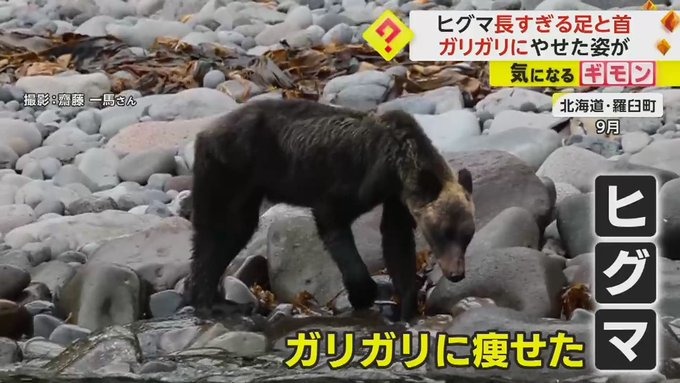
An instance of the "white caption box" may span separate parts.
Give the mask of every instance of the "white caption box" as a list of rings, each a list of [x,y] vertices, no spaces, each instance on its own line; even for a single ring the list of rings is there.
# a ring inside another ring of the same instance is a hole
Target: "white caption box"
[[[559,95],[558,99],[553,102],[552,112],[555,117],[599,117],[615,118],[630,117],[648,117],[650,118],[663,116],[663,95],[659,93],[567,93]]]
[[[680,60],[680,26],[672,33],[665,28],[661,21],[669,11],[620,10],[612,11],[460,11],[438,10],[418,10],[409,12],[409,27],[415,35],[409,46],[410,61],[529,61],[533,60],[544,61],[626,60],[642,61],[671,60]],[[627,39],[627,49],[619,56],[602,56],[576,55],[572,53],[573,46],[582,46],[577,41],[587,44],[589,53],[594,39],[598,38],[606,39],[611,43],[618,40]],[[551,44],[555,40],[568,42],[567,54],[555,53],[555,48],[545,50],[539,55],[531,45],[534,38]],[[614,21],[622,17],[628,17],[628,34],[615,33]],[[551,17],[550,33],[541,33],[538,29],[536,19]],[[576,18],[590,17],[590,28],[576,30]],[[572,26],[567,33],[561,33],[557,27],[560,20],[571,20]],[[660,52],[656,45],[665,38],[672,48],[665,55]],[[504,24],[509,15],[513,27],[511,31],[498,32],[497,24]],[[481,40],[490,41],[491,47],[490,52],[477,52]],[[523,17],[531,18],[524,33],[518,26]],[[489,17],[493,20],[486,26],[487,32],[482,26]],[[512,53],[512,49],[520,49],[527,54]],[[599,33],[594,28],[608,19],[609,23],[598,26]],[[450,41],[456,40],[455,49],[451,48]],[[466,54],[470,44],[474,44],[471,52]],[[469,25],[461,32],[472,15]]]

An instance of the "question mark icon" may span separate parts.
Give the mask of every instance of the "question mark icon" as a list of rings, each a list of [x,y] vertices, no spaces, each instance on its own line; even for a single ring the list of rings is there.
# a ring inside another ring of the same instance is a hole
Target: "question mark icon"
[[[390,19],[387,19],[381,23],[376,30],[377,33],[382,37],[383,37],[387,44],[385,51],[389,53],[393,48],[389,45],[394,38],[402,31],[394,21]],[[385,29],[391,29],[388,36]]]

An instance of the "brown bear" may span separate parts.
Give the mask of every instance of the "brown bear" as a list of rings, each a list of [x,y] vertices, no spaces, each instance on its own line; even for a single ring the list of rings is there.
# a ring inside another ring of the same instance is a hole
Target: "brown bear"
[[[417,226],[430,246],[444,275],[454,282],[464,278],[464,253],[475,231],[471,173],[464,168],[454,173],[412,116],[402,110],[376,115],[304,100],[262,100],[251,102],[221,117],[210,127],[198,135],[195,142],[194,186],[192,190],[193,254],[188,286],[189,301],[201,314],[212,308],[221,275],[232,260],[247,244],[258,224],[260,203],[264,200],[311,208],[321,240],[339,268],[352,306],[356,310],[369,308],[375,302],[377,287],[355,246],[351,225],[359,216],[382,204],[381,229],[383,257],[400,302],[402,320],[411,320],[417,313],[417,279],[414,230]]]

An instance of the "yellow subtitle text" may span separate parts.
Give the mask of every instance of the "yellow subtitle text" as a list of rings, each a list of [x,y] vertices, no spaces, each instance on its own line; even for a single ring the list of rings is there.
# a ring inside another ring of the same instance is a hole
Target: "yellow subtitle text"
[[[292,353],[283,363],[290,368],[312,368],[318,366],[322,360],[333,370],[352,366],[366,368],[387,368],[399,362],[407,369],[417,369],[429,361],[437,368],[445,368],[449,367],[485,369],[507,369],[513,364],[526,369],[557,368],[580,369],[585,367],[584,359],[573,355],[584,353],[585,349],[584,343],[576,341],[575,337],[561,331],[545,336],[539,332],[527,333],[520,332],[513,334],[501,331],[478,332],[471,336],[424,332],[415,333],[376,332],[366,336],[360,336],[352,332],[337,333],[313,330],[299,332],[294,336],[286,339],[286,347],[293,349]]]

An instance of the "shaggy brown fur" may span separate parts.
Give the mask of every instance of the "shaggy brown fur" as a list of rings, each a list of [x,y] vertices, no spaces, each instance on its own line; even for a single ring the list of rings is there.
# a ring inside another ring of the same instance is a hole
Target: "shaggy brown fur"
[[[247,243],[258,224],[260,205],[263,199],[311,208],[322,240],[340,270],[354,309],[367,308],[374,303],[377,288],[356,248],[350,226],[354,220],[379,204],[384,205],[381,229],[384,260],[402,302],[401,317],[407,321],[416,314],[416,284],[414,228],[418,225],[431,246],[445,274],[452,280],[460,280],[464,274],[464,251],[474,232],[471,175],[465,168],[454,174],[411,115],[400,111],[393,111],[379,116],[302,100],[268,100],[252,102],[226,115],[196,138],[193,197],[194,252],[189,287],[191,303],[199,309],[209,308],[212,304],[219,279],[228,264]]]

